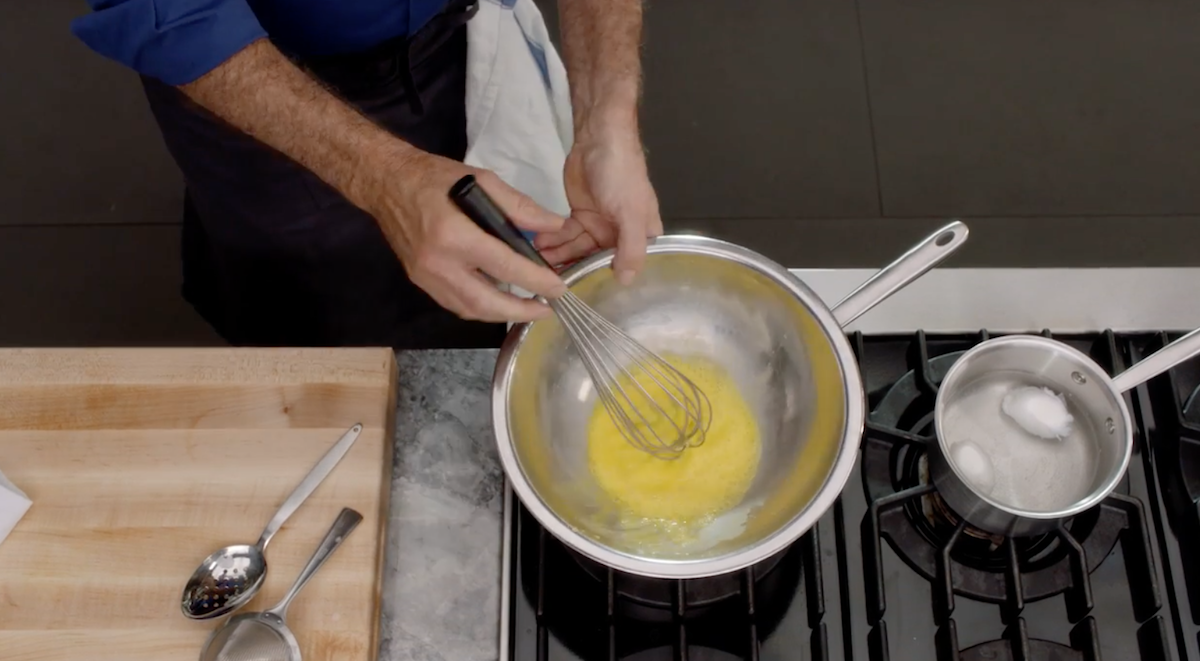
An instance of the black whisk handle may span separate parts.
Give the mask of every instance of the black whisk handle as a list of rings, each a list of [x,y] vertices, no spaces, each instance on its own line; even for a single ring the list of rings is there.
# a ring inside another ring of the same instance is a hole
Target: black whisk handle
[[[505,243],[518,253],[540,265],[551,268],[547,262],[495,202],[478,183],[474,175],[466,175],[454,184],[449,191],[450,198],[464,214],[482,229]]]

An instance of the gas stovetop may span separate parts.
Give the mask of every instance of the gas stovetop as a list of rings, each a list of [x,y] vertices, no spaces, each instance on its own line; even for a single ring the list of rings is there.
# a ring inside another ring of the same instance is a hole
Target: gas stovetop
[[[1200,360],[1195,360],[1131,393],[1131,411],[1137,423],[1134,456],[1123,482],[1099,505],[1043,535],[1010,539],[975,530],[942,501],[929,479],[924,448],[932,439],[936,387],[957,356],[989,335],[918,334],[901,336],[851,336],[871,404],[858,464],[835,507],[812,530],[779,555],[735,574],[690,581],[649,579],[620,573],[578,555],[550,535],[511,497],[504,657],[513,661],[794,659],[815,660],[1061,661],[1200,660],[1200,396]],[[1102,333],[1054,337],[1084,352],[1115,374],[1177,336]]]

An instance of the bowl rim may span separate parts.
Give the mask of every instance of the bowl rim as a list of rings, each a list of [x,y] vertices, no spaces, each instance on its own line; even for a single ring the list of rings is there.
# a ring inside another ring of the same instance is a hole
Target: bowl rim
[[[617,551],[579,532],[545,504],[526,478],[511,437],[507,415],[509,387],[520,348],[534,322],[514,325],[502,343],[493,376],[491,400],[494,436],[507,483],[542,527],[576,551],[608,567],[652,578],[675,579],[700,578],[737,571],[766,559],[786,548],[814,526],[835,503],[853,470],[865,424],[865,396],[858,364],[848,339],[828,306],[806,285],[783,266],[750,249],[718,239],[697,235],[678,234],[659,236],[648,241],[647,254],[696,254],[728,259],[766,275],[806,305],[822,328],[831,344],[842,375],[845,418],[841,443],[831,468],[810,502],[783,526],[753,544],[719,556],[699,559],[653,559]],[[610,249],[595,254],[577,263],[561,275],[569,286],[597,270],[611,265],[614,251]]]

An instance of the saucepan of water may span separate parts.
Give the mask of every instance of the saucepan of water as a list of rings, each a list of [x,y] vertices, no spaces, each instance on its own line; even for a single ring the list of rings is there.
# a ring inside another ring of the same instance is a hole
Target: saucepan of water
[[[1021,536],[1051,530],[1062,520],[1089,509],[1107,497],[1123,476],[1132,454],[1133,426],[1123,394],[1200,352],[1200,333],[1197,329],[1113,378],[1090,358],[1064,343],[1040,336],[1014,335],[988,340],[971,349],[955,362],[940,385],[934,414],[938,441],[930,450],[930,473],[945,502],[974,526],[996,534]]]

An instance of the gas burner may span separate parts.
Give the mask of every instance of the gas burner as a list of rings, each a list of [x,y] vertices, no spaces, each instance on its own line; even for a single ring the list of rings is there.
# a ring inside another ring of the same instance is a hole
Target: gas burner
[[[1087,658],[1080,652],[1054,642],[1036,639],[1029,641],[1029,647],[1024,651],[1024,657],[1015,651],[1009,641],[994,641],[978,645],[962,652],[959,657],[959,661],[1004,661],[1022,659],[1029,659],[1039,661],[1082,661]]]
[[[758,583],[773,579],[772,573],[786,556],[788,552],[781,552],[756,564],[749,570],[702,578],[677,581],[651,578],[615,571],[569,548],[563,547],[596,582],[606,583],[612,573],[613,588],[617,596],[631,605],[650,609],[629,609],[639,612],[645,610],[638,619],[670,621],[679,603],[684,603],[687,616],[693,618],[703,615],[709,607],[738,596],[747,590],[747,581]],[[801,560],[797,557],[793,560],[798,566]]]
[[[1006,629],[1004,639],[979,644],[959,653],[956,647],[956,636],[952,626],[948,634],[942,637],[942,645],[952,647],[941,655],[960,661],[1087,661],[1100,658],[1097,627],[1093,618],[1087,617],[1070,631],[1070,646],[1051,641],[1029,637],[1025,622],[1022,617]]]
[[[939,493],[934,492],[921,498],[923,505],[922,509],[924,517],[932,525],[937,526],[941,522],[945,522],[951,530],[958,527],[963,520],[952,510]],[[991,551],[995,551],[1004,541],[1004,536],[991,533],[979,529],[965,522],[963,533],[969,537],[989,542]],[[927,463],[923,457],[921,463],[924,467]]]
[[[691,659],[747,658],[748,652],[775,631],[801,590],[802,565],[814,552],[803,543],[794,544],[786,550],[744,570],[702,579],[676,580],[648,578],[617,571],[574,551],[536,524],[522,506],[519,519],[521,587],[549,633],[584,659],[594,658],[594,650],[611,649],[617,659],[657,659],[662,652],[686,648]],[[679,658],[669,653],[663,659]]]
[[[699,646],[689,645],[686,649],[686,654],[681,655],[677,653],[677,648],[673,646],[669,647],[663,647],[644,651],[625,657],[621,657],[621,661],[673,661],[679,658],[685,658],[691,661],[741,661],[743,657],[717,649]]]
[[[961,524],[962,530],[951,552],[951,558],[968,567],[991,572],[1004,572],[1009,564],[1005,536],[983,531],[966,522],[948,506],[937,491],[933,491],[904,504],[904,510],[910,522],[928,542],[938,548],[944,547]],[[1056,531],[1014,540],[1022,571],[1028,572],[1051,566],[1063,560],[1071,550]],[[897,451],[900,465],[896,467],[898,491],[930,485],[925,448],[910,445]],[[1099,517],[1099,510],[1093,509],[1065,522],[1065,526],[1077,540],[1087,539],[1094,529]],[[1107,541],[1109,550],[1116,542],[1120,528],[1115,528]]]
[[[909,371],[889,388],[870,415],[863,443],[862,468],[864,486],[872,509],[863,525],[874,527],[906,564],[930,581],[949,579],[954,593],[993,603],[1011,602],[1017,581],[1024,600],[1032,601],[1064,592],[1084,581],[1078,574],[1093,571],[1109,554],[1129,522],[1122,508],[1102,505],[1062,523],[1059,530],[1025,538],[1008,538],[980,530],[963,521],[942,499],[929,479],[926,446],[934,442],[933,413],[937,385],[962,351],[929,358],[926,369]],[[943,555],[954,567],[944,567]],[[1125,481],[1117,489],[1127,493]]]

